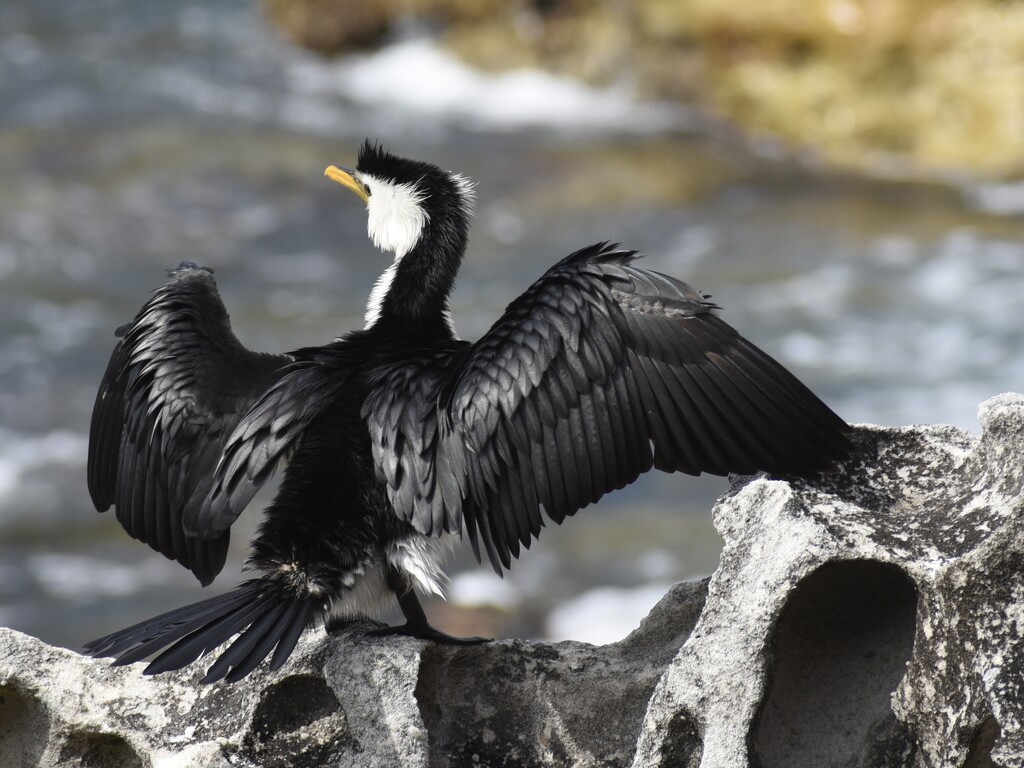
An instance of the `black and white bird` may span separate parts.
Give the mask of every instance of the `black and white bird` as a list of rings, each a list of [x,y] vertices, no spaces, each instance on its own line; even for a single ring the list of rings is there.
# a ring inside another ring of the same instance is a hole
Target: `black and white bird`
[[[394,258],[369,295],[364,327],[326,345],[277,356],[250,352],[236,340],[210,270],[184,262],[123,329],[97,395],[91,428],[88,473],[90,493],[100,512],[112,506],[127,532],[190,569],[205,586],[223,569],[231,525],[282,460],[288,459],[281,483],[259,529],[246,564],[256,575],[229,592],[167,613],[88,644],[87,652],[129,663],[161,651],[145,672],[175,670],[226,644],[203,681],[239,680],[271,654],[271,670],[285,663],[303,630],[329,617],[365,615],[395,596],[407,623],[378,631],[448,642],[479,642],[449,637],[429,626],[416,592],[444,594],[443,559],[450,544],[466,535],[479,559],[482,550],[498,573],[552,521],[556,524],[650,469],[696,473],[815,473],[833,468],[851,452],[847,424],[783,367],[726,324],[706,297],[676,279],[636,266],[636,253],[603,242],[562,258],[512,303],[479,342],[457,339],[448,300],[466,248],[473,200],[472,185],[460,175],[395,155],[368,141],[361,149],[355,171],[329,167],[325,174],[350,189],[366,204],[369,238]]]

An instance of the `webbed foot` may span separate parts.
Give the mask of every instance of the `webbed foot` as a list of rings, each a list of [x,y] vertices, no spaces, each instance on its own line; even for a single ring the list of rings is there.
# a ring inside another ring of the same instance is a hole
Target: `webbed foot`
[[[378,637],[400,635],[412,637],[446,645],[474,645],[491,642],[490,638],[474,637],[455,637],[439,631],[428,624],[421,625],[408,623],[400,625],[383,627],[371,630],[366,635]]]

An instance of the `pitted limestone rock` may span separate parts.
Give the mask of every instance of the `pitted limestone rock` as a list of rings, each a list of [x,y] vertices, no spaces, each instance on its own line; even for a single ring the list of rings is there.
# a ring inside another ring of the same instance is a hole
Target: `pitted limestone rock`
[[[140,664],[117,668],[105,660],[88,659],[71,651],[49,647],[35,639],[8,629],[0,629],[0,766],[57,768],[226,768],[230,766],[312,766],[425,765],[423,744],[396,731],[387,739],[381,734],[391,722],[389,712],[368,721],[362,711],[353,716],[323,674],[331,652],[344,652],[347,636],[328,640],[322,631],[306,636],[282,671],[272,676],[259,669],[250,684],[201,686],[204,664],[166,675],[145,678]],[[387,690],[383,694],[375,688],[381,669],[415,681],[419,649],[412,643],[396,644],[385,653],[359,653],[359,632],[352,630],[361,669],[346,676],[345,686],[361,689],[406,711],[417,711],[411,691]]]
[[[654,693],[633,766],[676,765],[665,757],[673,723],[687,718],[702,737],[702,767],[779,766],[905,766],[947,768],[969,765],[1024,766],[1024,641],[1024,396],[1003,394],[980,406],[981,438],[949,427],[860,428],[856,439],[861,452],[842,472],[814,481],[741,478],[715,508],[715,523],[726,542],[720,566],[712,578],[704,613]]]
[[[443,647],[403,638],[368,638],[361,623],[307,636],[286,666],[273,676],[261,669],[238,685],[200,686],[205,665],[148,679],[140,664],[117,668],[0,628],[0,765],[171,768],[226,768],[230,766],[636,766],[941,768],[987,766],[1024,767],[1024,395],[1002,395],[981,405],[981,437],[948,427],[860,428],[855,436],[861,452],[842,472],[813,480],[738,478],[713,511],[726,548],[711,580],[675,586],[628,639],[608,646],[508,641],[473,647]]]
[[[118,669],[3,628],[0,634],[0,766],[108,768],[276,768],[457,765],[490,766],[575,765],[593,767],[629,764],[647,703],[662,671],[697,620],[706,590],[706,581],[674,586],[637,631],[621,643],[600,647],[579,643],[542,644],[508,641],[470,648],[437,646],[406,638],[371,638],[364,623],[343,625],[326,638],[322,631],[305,638],[287,664],[274,676],[260,669],[237,685],[200,686],[204,665],[155,677],[143,677],[141,663]]]

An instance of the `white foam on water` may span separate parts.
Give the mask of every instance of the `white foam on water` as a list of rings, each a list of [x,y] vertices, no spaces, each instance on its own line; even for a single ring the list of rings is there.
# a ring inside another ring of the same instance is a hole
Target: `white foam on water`
[[[135,594],[147,587],[156,587],[167,583],[179,570],[175,564],[155,558],[148,558],[137,564],[125,564],[90,556],[64,553],[44,552],[32,555],[27,560],[26,567],[31,577],[48,593],[61,598],[93,600],[103,596],[123,597]]]
[[[831,404],[849,420],[892,424],[945,423],[976,431],[976,404],[1002,391],[1019,390],[1024,379],[1024,356],[1012,353],[1024,343],[1024,327],[1010,320],[1019,317],[1024,287],[1024,244],[982,236],[969,229],[960,229],[925,247],[894,236],[882,237],[861,253],[777,280],[764,280],[747,287],[736,303],[750,314],[737,327],[770,323],[779,330],[773,351],[785,365],[801,367],[803,377],[814,370],[820,382],[842,383],[846,403],[829,397]]]
[[[345,265],[337,259],[321,251],[310,251],[301,253],[293,253],[278,255],[267,255],[254,266],[269,283],[316,283],[339,280],[345,271]]]
[[[590,590],[553,610],[547,617],[545,632],[546,638],[553,641],[574,640],[595,644],[605,644],[621,640],[638,627],[643,619],[672,586],[671,582],[655,582],[632,588],[602,587]]]
[[[6,428],[0,427],[0,500],[17,492],[24,476],[30,472],[52,467],[61,471],[85,466],[87,455],[88,439],[86,435],[60,429],[45,433],[33,435]]]
[[[490,570],[478,569],[457,574],[452,577],[448,591],[448,600],[453,603],[470,607],[493,606],[504,609],[511,609],[523,602],[524,596],[519,588],[509,580],[502,579]]]
[[[289,70],[293,90],[308,95],[340,95],[364,106],[401,112],[411,116],[489,129],[508,130],[537,127],[591,131],[609,130],[648,133],[679,127],[687,121],[688,111],[676,105],[637,102],[626,88],[593,88],[576,81],[537,70],[524,69],[495,75],[474,70],[443,51],[436,43],[425,38],[401,41],[370,54],[351,56],[332,62],[308,58],[291,63]]]
[[[83,300],[69,303],[59,303],[37,298],[28,307],[26,316],[38,330],[36,338],[41,348],[48,354],[60,354],[91,341],[100,329],[105,327],[106,316],[100,302]]]
[[[981,211],[998,215],[1015,215],[1024,214],[1024,181],[1014,181],[1010,182],[996,182],[979,184],[965,188],[965,196],[968,202],[972,204]]]
[[[143,73],[140,80],[145,90],[168,97],[202,112],[256,121],[266,120],[276,113],[276,99],[253,86],[232,82],[220,82],[210,79],[203,73],[177,66],[163,66]]]

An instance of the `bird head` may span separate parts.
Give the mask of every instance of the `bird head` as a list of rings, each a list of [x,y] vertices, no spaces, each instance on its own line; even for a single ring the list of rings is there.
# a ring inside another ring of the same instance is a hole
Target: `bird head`
[[[355,169],[341,168],[332,165],[326,169],[325,175],[351,190],[366,203],[368,218],[368,233],[375,246],[386,252],[393,252],[399,260],[418,244],[432,224],[439,230],[435,236],[442,236],[447,229],[467,230],[473,199],[472,184],[463,177],[428,163],[400,157],[367,140],[361,147]]]

